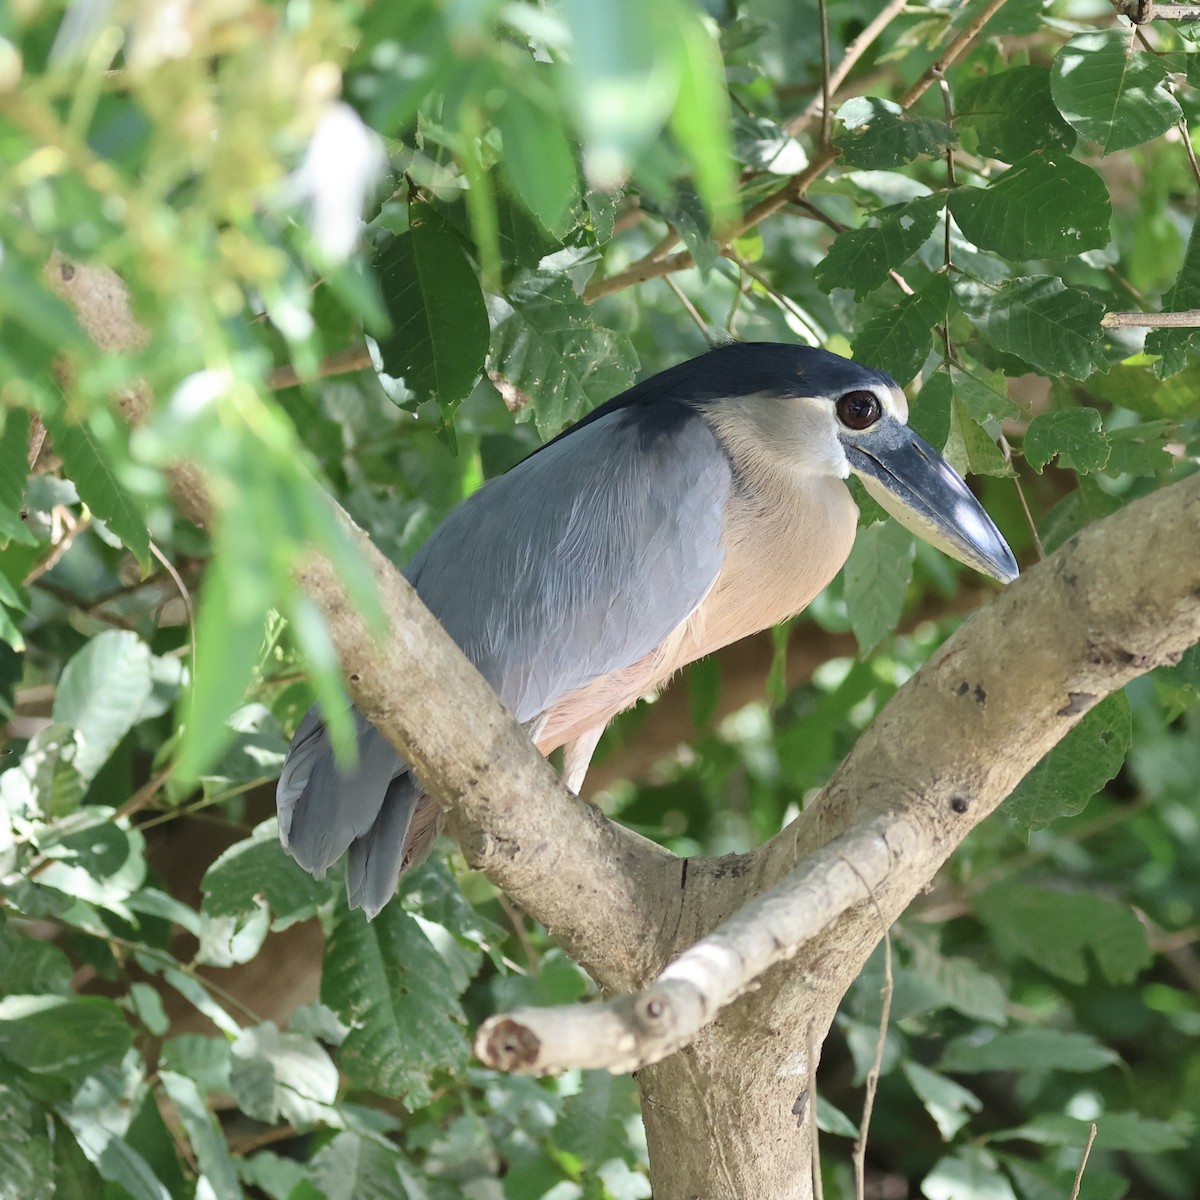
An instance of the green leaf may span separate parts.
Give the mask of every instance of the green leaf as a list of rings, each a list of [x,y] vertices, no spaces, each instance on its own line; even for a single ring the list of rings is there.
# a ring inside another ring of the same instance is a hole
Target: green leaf
[[[65,997],[69,996],[72,967],[64,952],[56,946],[48,942],[17,934],[4,920],[0,918],[0,994],[26,993],[35,994],[53,993]]]
[[[951,191],[946,200],[963,234],[981,249],[994,251],[1013,261],[1068,257],[1109,244],[1112,209],[1105,183],[1095,171],[1062,152],[1035,152],[1014,165],[986,188],[964,187]]]
[[[93,637],[65,666],[57,688],[52,714],[54,720],[76,731],[81,737],[74,764],[85,782],[92,780],[125,735],[138,721],[152,691],[151,656],[149,648],[134,632],[121,630],[105,630]]]
[[[330,1106],[336,1102],[339,1083],[338,1072],[327,1051],[314,1039],[293,1032],[282,1032],[273,1023],[265,1022],[241,1031],[232,1044],[231,1085],[239,1107],[248,1115],[260,1121],[271,1123],[281,1120],[305,1129],[328,1119]]]
[[[561,1149],[573,1154],[583,1163],[601,1163],[611,1158],[625,1156],[629,1141],[625,1126],[638,1110],[636,1085],[629,1076],[615,1076],[599,1069],[581,1072],[580,1090],[565,1101],[563,1114],[555,1128],[555,1143]]]
[[[328,885],[316,880],[296,866],[280,845],[275,822],[273,818],[259,826],[250,838],[237,842],[222,853],[206,871],[201,886],[204,897],[201,906],[201,913],[209,918],[253,916],[264,900],[271,913],[271,929],[278,931],[313,916],[329,895]]]
[[[1044,1028],[1026,1028],[997,1034],[982,1043],[971,1037],[963,1037],[950,1043],[938,1065],[941,1071],[964,1074],[995,1071],[1056,1071],[1085,1073],[1100,1070],[1119,1061],[1119,1055],[1087,1034]]]
[[[904,1074],[928,1113],[936,1124],[943,1140],[950,1141],[968,1122],[972,1113],[982,1111],[982,1101],[972,1092],[944,1076],[925,1067],[914,1061],[905,1061],[900,1064]]]
[[[47,1117],[42,1107],[6,1084],[0,1082],[0,1126],[4,1131],[0,1141],[0,1200],[50,1200],[56,1193],[52,1156],[52,1145],[49,1135]]]
[[[473,388],[481,373],[488,343],[488,317],[479,283],[458,239],[432,207],[416,203],[410,207],[410,229],[386,244],[374,264],[393,330],[378,342],[384,373],[402,381],[421,400],[434,398],[447,419]]]
[[[1086,952],[1091,951],[1104,977],[1113,984],[1129,984],[1153,959],[1143,926],[1128,907],[1093,895],[1063,893],[1025,885],[1005,884],[990,888],[976,897],[975,910],[1005,954],[1028,959],[1053,976],[1081,986],[1089,979]]]
[[[464,1070],[467,1059],[466,1024],[451,971],[414,918],[395,903],[386,906],[373,923],[339,905],[322,972],[321,998],[351,1030],[339,1052],[339,1064],[354,1086],[371,1089],[379,1094],[397,1097],[410,1110],[429,1102],[431,1073],[439,1069]]]
[[[86,422],[76,423],[60,413],[52,414],[42,413],[43,420],[53,440],[54,449],[62,459],[65,472],[76,486],[80,497],[96,516],[100,517],[135,557],[144,570],[150,566],[149,533],[144,515],[117,477],[92,429]]]
[[[1042,828],[1058,818],[1080,812],[1091,798],[1121,769],[1132,743],[1132,719],[1128,702],[1120,691],[1095,705],[1071,731],[1029,772],[1002,806],[1002,812],[1026,830]],[[1065,696],[1061,718],[1066,719],[1078,711],[1078,706],[1092,703],[1092,697]]]
[[[1058,456],[1060,466],[1084,474],[1103,469],[1109,460],[1110,443],[1102,427],[1101,414],[1088,406],[1040,414],[1029,423],[1023,445],[1026,461],[1040,474],[1047,463]]]
[[[993,1156],[984,1148],[969,1145],[953,1156],[941,1159],[921,1183],[921,1194],[928,1200],[991,1200],[1017,1200],[1012,1187]]]
[[[99,997],[66,998],[57,996],[13,995],[0,1000],[0,1057],[36,1075],[57,1076],[77,1082],[103,1067],[118,1064],[132,1044],[132,1031],[122,1012],[113,1001]]]
[[[1195,348],[1196,329],[1180,328],[1153,330],[1146,336],[1145,353],[1162,356],[1153,368],[1157,379],[1164,380],[1183,372],[1188,365],[1189,352]],[[1179,311],[1200,307],[1200,221],[1194,221],[1178,276],[1174,284],[1163,296],[1162,311]],[[1193,385],[1189,390],[1191,402],[1189,410],[1196,411],[1196,393]]]
[[[194,1081],[186,1076],[170,1071],[160,1071],[159,1079],[165,1092],[173,1104],[193,1149],[200,1172],[216,1200],[242,1200],[243,1193],[238,1180],[237,1170],[220,1126]]]
[[[84,1154],[104,1179],[120,1187],[134,1200],[173,1200],[144,1157],[129,1146],[121,1135],[109,1128],[88,1111],[60,1110],[60,1114],[73,1134]]]
[[[406,1189],[402,1170],[405,1159],[399,1148],[382,1137],[350,1131],[339,1133],[313,1156],[311,1167],[313,1181],[327,1200],[396,1200],[401,1197],[418,1195]]]
[[[89,805],[54,825],[52,836],[43,838],[44,853],[53,860],[39,875],[39,881],[79,900],[112,910],[129,919],[124,903],[145,881],[146,872],[144,836],[136,829],[125,828],[113,820],[114,809],[96,805]]]
[[[1157,378],[1155,372],[1166,370],[1167,358],[1154,363],[1154,371],[1147,370],[1148,360],[1121,363],[1089,381],[1089,390],[1096,399],[1132,410],[1145,417],[1162,417],[1179,419],[1200,414],[1200,362],[1187,366],[1188,346],[1185,339],[1179,350],[1185,368],[1167,378]],[[1167,350],[1160,344],[1159,351],[1165,351],[1174,364],[1176,349]],[[1187,331],[1153,331],[1150,338],[1159,333],[1183,333]],[[1200,301],[1200,286],[1196,298]],[[1196,281],[1200,285],[1200,274]]]
[[[628,337],[595,324],[594,312],[581,301],[563,276],[532,273],[518,279],[506,300],[491,298],[493,328],[489,375],[505,395],[519,397],[518,403],[531,403],[538,431],[544,437],[550,437],[597,405],[632,385],[637,360]]]
[[[903,608],[904,597],[911,578],[915,549],[912,535],[897,523],[889,520],[859,530],[845,569],[845,594],[851,623],[862,654],[866,654],[896,627]]]
[[[1094,1144],[1097,1149],[1145,1154],[1161,1154],[1188,1146],[1195,1123],[1187,1116],[1168,1122],[1147,1117],[1135,1112],[1109,1112],[1096,1116],[1097,1136]],[[1070,1146],[1082,1148],[1088,1141],[1091,1122],[1071,1117],[1063,1113],[1044,1113],[1018,1128],[993,1134],[997,1139],[1008,1138],[1055,1146]]]
[[[910,405],[909,426],[939,451],[945,446],[950,431],[953,388],[951,377],[944,371],[936,371],[926,380],[914,402]]]
[[[555,111],[513,88],[509,91],[496,119],[504,148],[500,162],[512,191],[548,232],[558,237],[565,236],[572,224],[572,213],[579,200],[578,175],[574,153]]]
[[[5,412],[0,409],[0,549],[12,541],[32,546],[37,544],[37,539],[22,516],[25,484],[28,475],[29,427],[28,415],[22,409],[10,409]]]
[[[994,420],[1019,419],[1025,415],[1022,409],[1009,398],[1007,377],[1000,371],[990,371],[967,359],[962,366],[951,366],[951,374],[955,395],[973,419],[981,424]]]
[[[841,153],[841,162],[846,166],[879,170],[891,170],[923,155],[936,156],[944,147],[957,141],[954,132],[943,122],[923,117],[913,117],[892,101],[875,97],[859,97],[846,101],[835,114],[844,127],[832,140]]]
[[[944,202],[940,195],[929,195],[879,210],[874,216],[877,223],[869,227],[844,231],[836,237],[828,252],[815,269],[814,277],[822,290],[828,292],[837,287],[854,288],[856,299],[861,299],[886,282],[890,271],[898,269],[920,248],[932,233]]]
[[[1113,29],[1078,34],[1057,53],[1053,64],[1051,82],[1052,96],[1063,117],[1082,135],[1100,146],[1104,155],[1158,138],[1183,118],[1179,104],[1167,89],[1168,71],[1161,58],[1140,48],[1127,30]]]
[[[956,99],[955,123],[975,130],[978,154],[1014,163],[1038,149],[1070,149],[1075,137],[1052,100],[1050,69],[1038,66],[1018,66],[988,75],[965,86]]]
[[[1048,276],[1019,277],[994,285],[966,279],[954,288],[963,309],[982,334],[996,348],[1015,355],[1044,373],[1084,379],[1104,364],[1100,320],[1105,306],[1085,292],[1065,286],[1060,279]]]
[[[917,374],[929,356],[933,327],[945,320],[950,296],[950,285],[945,275],[935,275],[913,294],[906,296],[898,303],[872,319],[862,328],[854,342],[854,357],[860,361],[890,373],[903,387]]]

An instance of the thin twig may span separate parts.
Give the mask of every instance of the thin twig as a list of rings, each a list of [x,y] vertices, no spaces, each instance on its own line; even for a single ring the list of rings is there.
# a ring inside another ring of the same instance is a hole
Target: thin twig
[[[61,516],[64,531],[48,556],[32,568],[23,580],[23,586],[27,588],[40,580],[46,574],[54,568],[67,552],[75,539],[92,525],[91,515],[85,515],[76,521],[65,507],[55,512]]]
[[[1101,326],[1107,328],[1141,327],[1148,328],[1200,328],[1200,308],[1178,311],[1154,313],[1132,312],[1108,312],[1101,319]]]
[[[1089,1136],[1085,1146],[1080,1164],[1076,1174],[1070,1200],[1078,1200],[1082,1178],[1098,1131],[1096,1123],[1091,1123]]]
[[[832,96],[862,56],[895,18],[904,8],[908,0],[891,0],[863,30],[847,49],[840,63],[829,76],[828,93],[814,98],[798,116],[791,119],[783,128],[788,134],[795,136],[804,131],[820,110],[829,110]],[[827,131],[822,138],[822,145],[829,143]]]
[[[715,345],[716,339],[709,325],[684,292],[675,279],[670,276],[665,276],[664,281],[675,295],[689,316],[700,330],[707,343],[711,346]]]
[[[806,1051],[808,1068],[807,1089],[810,1112],[810,1149],[813,1191],[814,1200],[824,1200],[823,1183],[821,1171],[818,1120],[818,1097],[816,1071],[818,1051],[814,1022],[810,1020],[806,1032]]]
[[[318,363],[314,372],[300,375],[292,364],[286,364],[269,371],[266,380],[267,389],[274,391],[282,390],[322,378],[358,372],[372,366],[370,353],[366,345],[349,347],[329,354]]]
[[[829,30],[827,0],[818,0],[822,58],[821,127],[819,145],[826,148],[830,143],[832,117],[831,98],[832,91],[831,84]]]
[[[868,1135],[886,1046],[891,1004],[894,992],[894,980],[890,931],[885,927],[883,937],[885,974],[881,997],[880,1031],[873,1062],[867,1076],[863,1110],[858,1137],[852,1155],[855,1178],[855,1190],[856,1200],[865,1200],[865,1161]],[[872,902],[876,907],[882,924],[884,918],[872,891]]]
[[[1002,432],[998,440],[1006,461],[1013,470],[1012,478],[1022,508],[1030,530],[1039,561],[1045,560],[1046,553],[1020,481],[1019,477],[1013,464],[1013,453],[1012,446]]]

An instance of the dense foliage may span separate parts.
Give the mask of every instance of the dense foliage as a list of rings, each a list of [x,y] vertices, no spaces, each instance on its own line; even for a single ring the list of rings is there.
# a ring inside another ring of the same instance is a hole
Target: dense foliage
[[[830,0],[830,70],[881,11],[822,122],[822,49],[816,0],[476,3],[244,0],[116,5],[27,1],[0,8],[0,1109],[0,1196],[406,1197],[635,1197],[649,1195],[633,1082],[589,1073],[531,1082],[471,1066],[469,1029],[499,1007],[585,995],[589,982],[448,847],[372,925],[345,910],[340,878],[312,882],[280,852],[270,814],[272,781],[298,716],[319,691],[337,711],[340,677],[319,619],[288,573],[308,545],[333,554],[364,604],[368,595],[319,498],[325,488],[402,564],[450,505],[637,376],[700,352],[709,336],[813,341],[889,370],[910,390],[914,425],[969,474],[1025,565],[1092,521],[1194,469],[1200,446],[1200,373],[1191,332],[1102,324],[1104,313],[1200,305],[1199,174],[1188,127],[1197,119],[1200,28],[1159,22],[1136,32],[1091,0],[879,4]],[[1100,704],[970,841],[894,934],[891,1012],[868,1161],[878,1195],[1066,1197],[1092,1120],[1099,1125],[1081,1196],[1192,1197],[1200,1170],[1200,958],[1200,654]],[[655,726],[643,708],[618,722],[600,753],[606,810],[682,853],[725,852],[769,837],[822,784],[859,731],[987,589],[865,504],[858,545],[843,575],[775,645],[771,676],[748,689],[739,652],[697,666],[649,711],[675,709],[691,732],[635,781],[611,782]],[[879,1030],[883,953],[848,996],[821,1074],[827,1196],[850,1195],[849,1148]],[[144,335],[83,326],[60,295],[76,263],[107,263],[128,283]],[[176,516],[166,466],[183,456],[202,465],[215,505],[207,531]],[[154,400],[132,434],[111,398],[142,387]],[[786,670],[787,643],[831,658],[807,681]]]

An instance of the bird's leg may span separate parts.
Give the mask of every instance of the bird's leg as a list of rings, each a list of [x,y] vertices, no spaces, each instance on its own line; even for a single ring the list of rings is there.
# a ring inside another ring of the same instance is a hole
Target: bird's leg
[[[573,793],[578,795],[587,772],[593,755],[606,724],[601,723],[565,745],[563,749],[563,779],[566,787]]]

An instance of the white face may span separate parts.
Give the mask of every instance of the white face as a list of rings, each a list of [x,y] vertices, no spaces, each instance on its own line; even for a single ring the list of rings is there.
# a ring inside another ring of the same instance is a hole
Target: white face
[[[846,401],[853,399],[859,406],[870,397],[875,397],[881,417],[889,417],[906,425],[909,413],[907,398],[900,388],[874,384],[834,398],[796,398],[778,402],[777,415],[789,428],[763,432],[779,441],[782,453],[809,473],[829,474],[842,479],[848,478],[852,472],[839,435],[854,427],[846,423]]]

